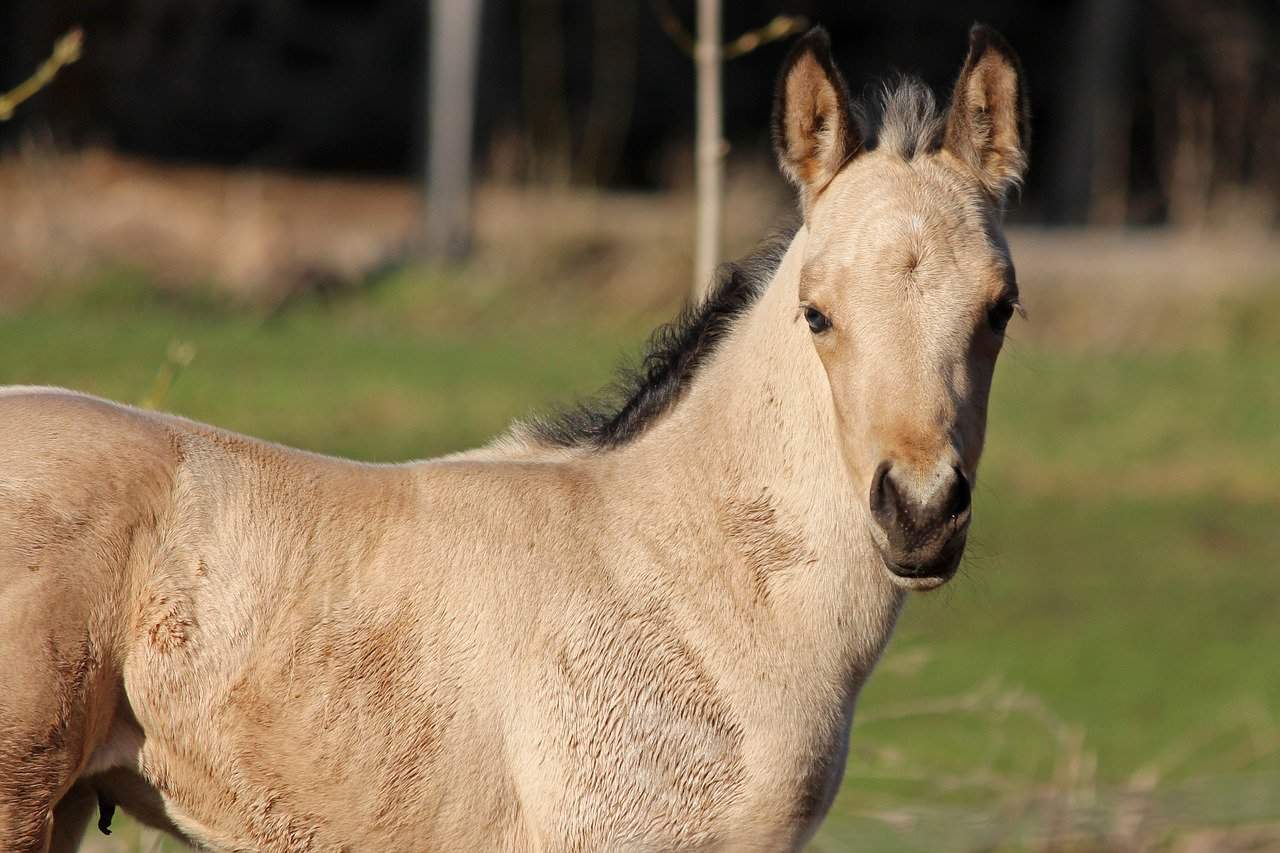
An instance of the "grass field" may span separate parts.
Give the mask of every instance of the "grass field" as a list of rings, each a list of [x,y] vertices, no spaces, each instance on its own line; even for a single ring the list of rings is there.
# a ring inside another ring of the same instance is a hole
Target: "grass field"
[[[1049,345],[1018,324],[998,371],[970,554],[959,578],[937,593],[913,599],[888,656],[863,695],[846,784],[816,847],[821,850],[1258,849],[1280,841],[1280,303],[1272,290],[1207,299],[1200,315],[1212,334],[1133,348]],[[108,277],[85,291],[49,299],[15,316],[0,316],[0,383],[62,384],[133,403],[148,400],[182,414],[297,446],[373,460],[417,458],[476,444],[517,416],[600,387],[619,356],[636,351],[651,317],[608,314],[518,297],[459,276],[402,276],[383,281],[359,296],[301,300],[270,316],[248,315],[193,296],[164,296],[128,276]],[[152,843],[119,818],[116,849]]]

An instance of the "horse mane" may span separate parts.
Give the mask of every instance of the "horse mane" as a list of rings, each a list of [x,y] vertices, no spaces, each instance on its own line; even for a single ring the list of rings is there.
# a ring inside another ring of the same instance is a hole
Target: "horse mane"
[[[934,152],[941,147],[947,114],[940,107],[932,89],[918,77],[902,74],[885,80],[853,107],[854,119],[860,131],[864,148],[869,151],[882,147],[909,163],[917,154]]]
[[[699,304],[686,306],[675,320],[658,327],[650,336],[640,361],[622,365],[613,384],[596,397],[553,415],[517,424],[513,435],[540,445],[562,448],[612,449],[634,440],[676,404],[741,316],[756,302],[776,273],[787,248],[799,227],[798,222],[777,229],[744,258],[723,264],[716,270],[715,283],[707,298]]]
[[[596,397],[548,417],[517,423],[512,436],[536,444],[557,448],[612,449],[626,444],[640,435],[678,402],[738,319],[754,304],[771,280],[800,224],[795,222],[776,229],[745,258],[720,265],[710,295],[700,304],[686,307],[676,319],[655,329],[638,363],[622,366],[613,384]],[[939,147],[946,120],[931,89],[918,78],[902,75],[887,81],[852,109],[867,151],[881,146],[907,161]]]

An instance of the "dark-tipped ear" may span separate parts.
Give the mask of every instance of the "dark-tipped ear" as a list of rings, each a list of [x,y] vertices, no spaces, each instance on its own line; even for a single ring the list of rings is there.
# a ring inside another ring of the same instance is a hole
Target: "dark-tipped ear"
[[[1028,163],[1030,138],[1029,123],[1029,99],[1020,61],[1003,36],[990,27],[976,23],[970,31],[969,51],[955,88],[947,119],[944,148],[970,167],[995,201],[1002,206],[1010,191],[1022,182]]]
[[[781,171],[799,190],[802,208],[807,219],[816,197],[836,175],[842,166],[859,148],[861,143],[852,116],[847,85],[832,61],[829,38],[824,28],[815,27],[799,40],[786,59],[776,88],[772,122],[773,143]]]

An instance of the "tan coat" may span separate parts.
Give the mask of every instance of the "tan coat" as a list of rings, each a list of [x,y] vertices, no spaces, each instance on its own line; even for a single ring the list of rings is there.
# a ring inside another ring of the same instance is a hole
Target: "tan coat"
[[[979,177],[944,149],[909,163],[888,148],[852,159],[829,189],[806,194],[806,220],[768,283],[685,387],[637,436],[615,447],[552,445],[521,429],[476,452],[406,465],[376,466],[317,456],[57,389],[0,390],[0,843],[10,850],[74,849],[99,794],[140,818],[214,850],[545,850],[794,849],[810,837],[829,807],[843,771],[855,699],[889,637],[907,588],[930,585],[887,572],[868,507],[865,452],[918,461],[922,483],[937,450],[975,474],[995,342],[954,341],[958,320],[932,320],[949,340],[898,353],[916,362],[887,372],[904,384],[892,395],[874,382],[841,380],[850,358],[875,375],[874,355],[832,338],[816,342],[800,306],[848,282],[831,272],[889,257],[904,244],[868,221],[860,193],[893,191],[876,215],[931,216],[920,245],[966,248],[965,257],[920,264],[935,309],[982,317],[1008,262],[1002,242],[987,235],[998,204],[976,204]],[[858,299],[826,295],[836,328],[847,330]],[[826,45],[809,42],[788,73],[811,74]],[[872,413],[872,401],[894,417],[853,422],[850,412]],[[909,402],[927,420],[910,424],[893,400]],[[900,433],[916,439],[903,453],[890,445]],[[964,201],[935,203],[929,195],[949,192]]]

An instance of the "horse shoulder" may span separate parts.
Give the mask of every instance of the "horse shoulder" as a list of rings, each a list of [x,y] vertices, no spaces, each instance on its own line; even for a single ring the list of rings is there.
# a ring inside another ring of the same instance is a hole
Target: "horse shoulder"
[[[71,589],[89,589],[103,595],[115,588],[141,534],[156,527],[168,497],[178,459],[172,439],[163,423],[144,413],[91,397],[53,389],[5,389],[0,392],[0,550],[0,588],[13,587],[23,578],[40,583],[55,578]]]

